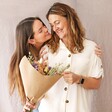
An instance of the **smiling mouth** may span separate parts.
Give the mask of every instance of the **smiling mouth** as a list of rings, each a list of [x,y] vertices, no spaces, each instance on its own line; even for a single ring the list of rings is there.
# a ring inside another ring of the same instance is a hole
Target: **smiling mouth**
[[[61,33],[59,32],[61,31],[56,31],[57,34]]]
[[[62,32],[62,29],[59,30],[59,29],[55,32],[58,34]]]

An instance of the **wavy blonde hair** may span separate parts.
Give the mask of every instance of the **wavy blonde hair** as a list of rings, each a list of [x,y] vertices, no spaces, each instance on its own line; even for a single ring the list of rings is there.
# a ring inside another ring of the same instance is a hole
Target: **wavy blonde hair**
[[[84,48],[83,44],[83,40],[85,37],[85,31],[77,14],[75,10],[69,6],[65,4],[61,3],[57,3],[59,2],[55,3],[51,6],[51,7],[46,15],[46,17],[49,21],[49,16],[50,14],[54,14],[62,16],[66,18],[68,22],[69,26],[68,37],[68,45],[65,45],[68,47],[69,51],[72,51],[70,52],[75,53],[75,49],[76,50],[79,52],[81,52]],[[57,51],[57,50],[59,46],[59,38],[57,34],[52,30],[54,29],[51,29],[52,37],[49,42],[50,47],[52,51],[53,52]]]

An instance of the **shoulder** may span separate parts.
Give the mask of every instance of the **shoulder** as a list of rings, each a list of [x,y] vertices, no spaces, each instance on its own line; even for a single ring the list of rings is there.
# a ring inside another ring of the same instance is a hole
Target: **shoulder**
[[[85,39],[83,43],[84,47],[83,53],[84,52],[88,54],[95,53],[95,47],[97,46],[96,42],[93,41],[88,39]]]
[[[84,46],[96,46],[97,45],[96,42],[88,39],[85,39],[84,42]]]
[[[88,39],[85,39],[84,42],[84,47],[87,48],[94,49],[97,44],[95,44],[97,43],[93,41]]]

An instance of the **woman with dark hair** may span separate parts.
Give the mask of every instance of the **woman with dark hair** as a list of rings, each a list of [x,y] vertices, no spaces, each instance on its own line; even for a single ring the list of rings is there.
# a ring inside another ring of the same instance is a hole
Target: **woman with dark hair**
[[[51,34],[49,33],[47,28],[43,22],[39,17],[28,17],[30,18],[26,18],[19,23],[16,28],[16,48],[12,56],[10,63],[9,72],[8,74],[10,90],[10,94],[12,94],[14,91],[16,87],[17,89],[21,99],[22,104],[25,104],[26,100],[25,92],[24,89],[21,77],[19,66],[20,62],[23,57],[24,56],[28,57],[29,56],[29,52],[33,55],[35,60],[39,60],[40,59],[39,54],[39,52],[42,46],[44,46],[51,37]]]

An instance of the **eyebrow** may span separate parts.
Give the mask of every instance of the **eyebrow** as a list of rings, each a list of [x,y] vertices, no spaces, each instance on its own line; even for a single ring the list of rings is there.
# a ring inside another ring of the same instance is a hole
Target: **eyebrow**
[[[38,30],[38,32],[43,29],[41,28],[43,27],[42,25]]]

